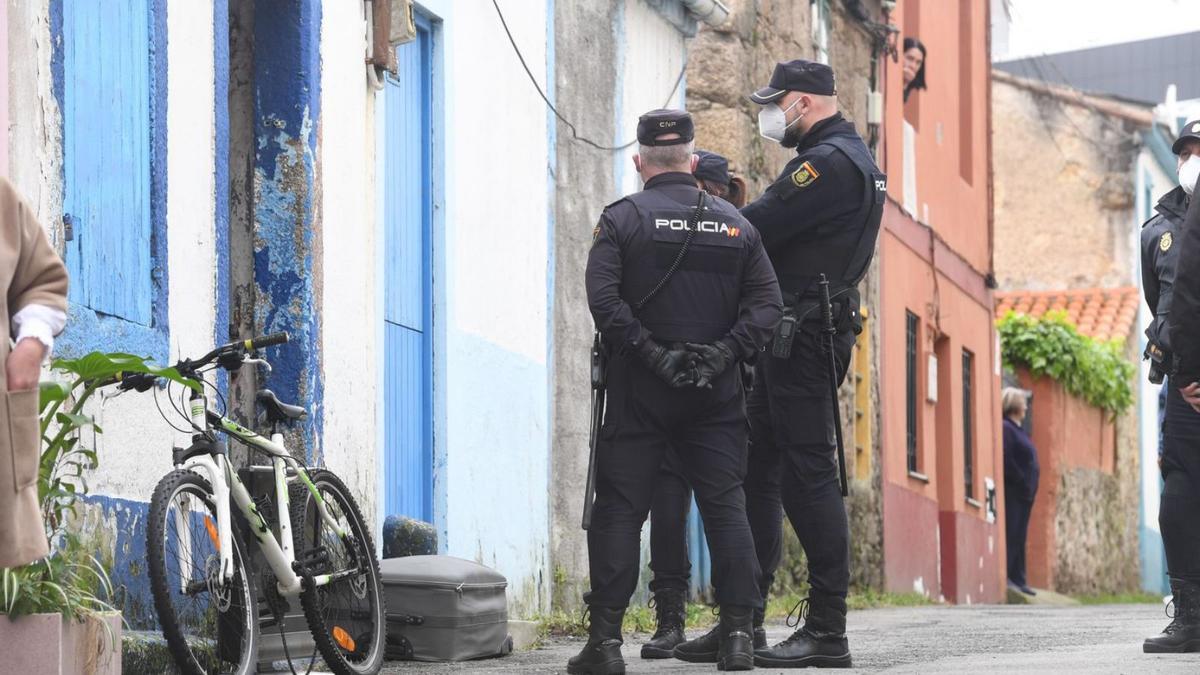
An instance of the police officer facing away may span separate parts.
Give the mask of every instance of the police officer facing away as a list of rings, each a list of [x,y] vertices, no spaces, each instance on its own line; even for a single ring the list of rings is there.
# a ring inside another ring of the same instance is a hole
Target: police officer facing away
[[[689,585],[691,566],[688,552],[686,527],[692,499],[691,490],[684,477],[684,471],[678,453],[669,450],[657,482],[650,512],[650,565],[653,575],[649,585],[656,614],[656,630],[651,639],[641,647],[641,657],[648,659],[672,659],[674,646],[685,642],[686,596]],[[730,174],[727,159],[719,154],[697,149],[697,163],[692,175],[704,191],[737,207],[739,198],[744,205],[745,183]]]
[[[1164,196],[1156,207],[1157,214],[1144,225],[1141,236],[1142,269],[1145,297],[1155,317],[1146,331],[1148,342],[1146,354],[1151,360],[1151,381],[1161,382],[1164,374],[1168,375],[1166,403],[1163,417],[1161,467],[1164,483],[1160,506],[1160,525],[1175,606],[1173,621],[1158,635],[1146,639],[1143,648],[1146,653],[1200,652],[1200,517],[1200,413],[1185,400],[1180,388],[1200,378],[1176,371],[1177,362],[1171,327],[1178,317],[1186,323],[1189,310],[1178,301],[1177,270],[1182,271],[1180,238],[1200,169],[1200,120],[1187,123],[1173,147],[1178,160],[1180,185]],[[1192,308],[1189,313],[1195,317],[1200,308]],[[1182,340],[1186,350],[1189,340]],[[1194,334],[1189,342],[1198,341]]]
[[[830,394],[829,356],[821,344],[822,316],[818,280],[823,273],[831,283],[835,327],[834,346],[838,385],[845,379],[856,334],[861,331],[857,285],[866,272],[875,247],[887,182],[851,123],[838,113],[833,72],[827,65],[801,60],[777,64],[769,85],[750,96],[760,106],[760,133],[798,152],[764,194],[741,211],[761,235],[782,289],[786,313],[769,349],[758,359],[756,382],[748,402],[751,442],[746,483],[747,510],[763,575],[761,589],[765,597],[781,558],[782,524],[781,503],[805,551],[809,568],[810,593],[806,623],[790,638],[772,648],[756,650],[756,665],[767,667],[850,667],[851,659],[845,635],[849,573],[849,533],[835,456],[834,403]],[[676,648],[676,654],[711,652],[710,635]]]
[[[728,670],[753,669],[752,613],[763,606],[758,586],[760,573],[746,516],[742,486],[746,457],[746,419],[738,363],[765,346],[782,312],[779,288],[757,232],[729,204],[701,193],[694,179],[693,130],[691,117],[683,111],[660,110],[645,114],[638,123],[639,154],[633,159],[646,188],[606,207],[599,220],[586,271],[587,296],[595,324],[612,351],[607,378],[607,410],[598,445],[596,496],[588,539],[591,591],[584,596],[591,615],[590,638],[580,654],[569,661],[569,673],[605,674],[625,672],[620,652],[622,616],[638,580],[640,531],[647,514],[668,445],[675,450],[700,507],[710,545],[717,600],[721,607],[719,667]]]

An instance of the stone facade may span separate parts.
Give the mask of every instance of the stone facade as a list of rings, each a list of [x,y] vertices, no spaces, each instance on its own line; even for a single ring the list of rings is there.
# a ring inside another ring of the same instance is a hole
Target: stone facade
[[[1134,188],[1131,171],[1140,149],[1137,131],[1150,125],[1150,109],[1120,104],[996,72],[993,77],[995,265],[1000,289],[1064,289],[1136,285],[1137,247],[1129,229],[1134,219]]]
[[[799,58],[818,59],[818,51],[813,39],[811,3],[782,0],[732,0],[730,17],[720,28],[703,27],[692,44],[687,72],[687,107],[696,122],[696,147],[721,154],[729,159],[731,172],[746,179],[751,200],[772,183],[793,152],[759,136],[757,126],[758,106],[748,100],[747,94],[768,82],[776,62]],[[856,587],[882,587],[882,524],[880,495],[878,357],[873,357],[869,370],[868,401],[855,400],[855,365],[840,394],[849,477],[853,478],[847,507],[851,524],[851,584]],[[872,54],[871,37],[836,3],[829,3],[832,9],[828,42],[829,62],[836,72],[839,104],[845,116],[854,121],[860,133],[867,137],[866,110]],[[800,591],[807,579],[806,563],[792,527],[785,525],[785,559],[776,578],[775,591]],[[878,259],[860,288],[869,317],[878,316]],[[854,422],[857,411],[875,418],[870,439],[856,439]],[[855,444],[866,447],[871,466],[861,471],[855,465]],[[869,318],[862,339],[878,345],[878,324]],[[869,3],[878,17],[877,3]],[[879,355],[877,346],[868,353]]]

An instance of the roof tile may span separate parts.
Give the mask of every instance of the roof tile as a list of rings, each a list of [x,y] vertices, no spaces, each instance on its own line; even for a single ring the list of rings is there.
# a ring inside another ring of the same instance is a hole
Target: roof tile
[[[996,293],[996,317],[1000,318],[1010,310],[1039,317],[1049,311],[1058,310],[1066,312],[1069,319],[1083,335],[1101,340],[1108,340],[1129,335],[1136,319],[1139,301],[1138,290],[1133,287],[1093,288],[1067,290],[1035,291],[1012,291]]]

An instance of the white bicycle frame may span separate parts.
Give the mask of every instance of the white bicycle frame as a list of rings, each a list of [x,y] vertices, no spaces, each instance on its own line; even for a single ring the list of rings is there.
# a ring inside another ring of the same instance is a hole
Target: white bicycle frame
[[[233,578],[231,497],[248,521],[253,535],[276,579],[279,593],[286,597],[298,596],[303,589],[302,579],[293,568],[295,557],[292,541],[288,485],[289,473],[304,484],[312,495],[323,523],[341,538],[346,538],[346,532],[329,514],[323,499],[303,467],[290,454],[284,444],[282,434],[275,433],[268,439],[208,410],[206,396],[194,393],[190,402],[190,417],[198,435],[208,432],[210,416],[223,432],[244,444],[271,456],[275,487],[276,521],[280,529],[278,540],[224,454],[210,452],[193,455],[176,467],[206,475],[211,486],[217,514],[217,534],[222,584]],[[185,513],[176,508],[175,515],[181,556],[191,559],[191,530],[187,526]],[[323,586],[355,574],[359,570],[338,570],[330,574],[314,575],[314,586]],[[189,580],[181,576],[180,582],[185,593]]]

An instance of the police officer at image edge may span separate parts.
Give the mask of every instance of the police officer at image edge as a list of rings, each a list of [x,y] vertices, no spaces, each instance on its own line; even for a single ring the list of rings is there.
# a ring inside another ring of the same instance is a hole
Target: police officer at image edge
[[[591,591],[584,596],[590,613],[589,641],[567,667],[570,673],[591,675],[623,673],[621,622],[640,572],[640,531],[646,519],[668,448],[674,449],[699,506],[710,547],[716,599],[721,608],[717,664],[724,670],[753,669],[752,615],[762,608],[757,565],[741,487],[746,465],[747,423],[738,361],[751,357],[765,346],[782,313],[779,288],[758,234],[732,206],[699,190],[694,179],[693,124],[687,112],[657,109],[641,117],[638,126],[639,151],[633,162],[645,181],[644,189],[606,207],[597,225],[585,275],[589,305],[597,328],[611,349],[607,377],[607,406],[596,449],[596,489],[588,540]]]
[[[1172,347],[1178,337],[1172,331],[1177,318],[1186,323],[1200,308],[1187,309],[1185,291],[1176,282],[1186,264],[1181,259],[1181,238],[1189,216],[1189,208],[1200,171],[1200,119],[1186,123],[1172,148],[1178,159],[1179,186],[1167,193],[1156,205],[1157,214],[1144,225],[1141,236],[1143,286],[1147,303],[1154,316],[1146,331],[1148,342],[1145,355],[1150,361],[1150,381],[1160,384],[1167,374],[1166,399],[1162,417],[1160,466],[1163,480],[1159,520],[1175,609],[1172,622],[1161,633],[1144,640],[1143,651],[1149,653],[1200,652],[1200,520],[1196,517],[1200,510],[1200,412],[1188,404],[1179,388],[1195,380],[1177,371],[1181,360]],[[1179,343],[1186,347],[1198,339],[1194,336]]]
[[[856,335],[862,330],[857,285],[865,275],[875,249],[886,191],[886,179],[851,122],[838,113],[834,72],[829,66],[800,59],[777,64],[769,84],[749,96],[760,107],[759,123],[761,135],[797,152],[764,194],[741,210],[759,232],[782,289],[786,312],[768,350],[757,360],[755,385],[747,402],[751,428],[749,466],[744,487],[748,514],[763,575],[761,590],[765,597],[782,556],[782,516],[785,511],[807,556],[811,595],[796,608],[806,623],[791,637],[773,648],[756,648],[756,665],[763,667],[850,667],[851,657],[845,633],[849,576],[849,527],[841,490],[837,457],[834,386],[844,381]],[[835,372],[831,376],[818,282],[822,274],[829,280],[833,307]],[[677,647],[676,654],[711,654],[711,635]],[[763,620],[756,615],[756,630]]]

